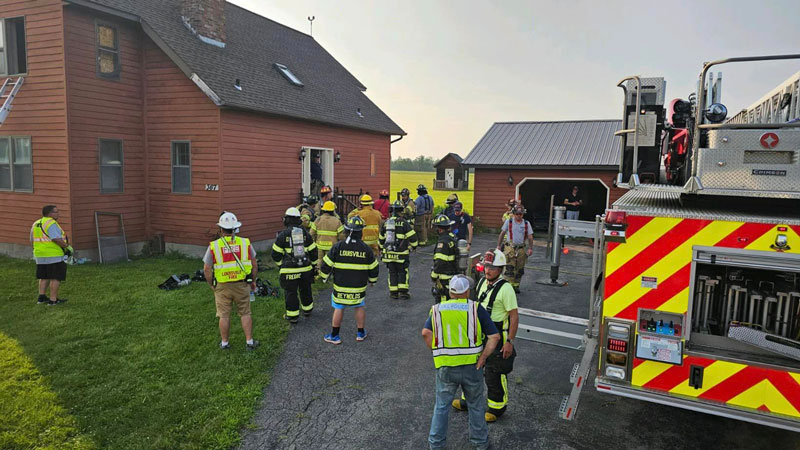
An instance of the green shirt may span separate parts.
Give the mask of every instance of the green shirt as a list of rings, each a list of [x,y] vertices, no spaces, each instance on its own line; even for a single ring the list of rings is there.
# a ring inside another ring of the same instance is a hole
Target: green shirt
[[[518,308],[516,294],[510,283],[506,282],[501,286],[494,303],[492,307],[491,316],[491,320],[498,323],[503,322],[508,318],[509,311],[514,310]],[[481,284],[477,294],[479,299],[482,295],[489,287],[489,283],[484,280]],[[491,298],[491,293],[482,300],[481,305],[488,310],[488,305]]]

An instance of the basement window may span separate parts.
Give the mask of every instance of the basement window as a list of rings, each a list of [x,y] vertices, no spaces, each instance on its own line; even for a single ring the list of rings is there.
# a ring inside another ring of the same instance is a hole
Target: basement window
[[[101,77],[111,79],[119,79],[121,70],[120,64],[119,45],[119,38],[117,28],[103,23],[96,23],[96,42],[97,74]]]
[[[295,85],[300,87],[305,86],[300,80],[286,65],[275,63],[274,65],[279,72],[291,83]]]
[[[30,137],[16,137],[2,136],[0,139],[0,190],[32,192],[33,188],[32,175],[32,154],[31,141]]]
[[[27,72],[25,25],[23,16],[18,18],[0,19],[0,75],[13,75],[22,74]]]

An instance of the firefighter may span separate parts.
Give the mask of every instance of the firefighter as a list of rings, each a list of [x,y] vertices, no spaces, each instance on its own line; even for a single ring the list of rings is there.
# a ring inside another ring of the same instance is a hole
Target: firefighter
[[[341,344],[340,330],[344,309],[350,307],[354,309],[357,326],[356,341],[363,341],[367,335],[365,328],[365,302],[367,283],[374,285],[377,280],[379,273],[378,261],[365,243],[361,239],[366,222],[359,216],[353,216],[347,220],[345,227],[348,233],[347,238],[335,244],[323,259],[320,273],[322,280],[326,281],[333,273],[333,292],[331,296],[331,304],[334,309],[332,320],[332,332],[324,336],[323,341],[336,345]]]
[[[391,298],[409,299],[409,252],[417,247],[417,237],[413,227],[403,216],[404,206],[400,201],[395,201],[390,208],[392,216],[382,225],[379,240],[381,248],[382,262],[386,263],[389,272],[388,279],[389,289]]]
[[[421,236],[421,245],[427,245],[428,233],[431,227],[431,222],[434,205],[433,198],[428,194],[427,189],[423,184],[418,184],[417,191],[418,196],[415,200],[415,207],[417,216],[415,220],[415,229],[417,230],[418,240]]]
[[[446,207],[442,212],[445,216],[449,216],[454,214],[454,209],[453,205],[459,201],[457,194],[451,193],[446,200]]]
[[[519,288],[527,259],[533,253],[533,230],[530,222],[524,219],[525,210],[522,205],[515,205],[513,212],[513,218],[506,220],[503,224],[502,229],[497,242],[497,249],[504,252],[508,263],[504,277],[512,286],[516,293],[520,292]],[[526,250],[526,243],[528,246]]]
[[[299,209],[291,207],[286,210],[283,221],[286,228],[278,234],[272,247],[272,258],[280,267],[280,285],[285,291],[285,304],[286,310],[284,318],[293,324],[297,324],[301,308],[305,317],[310,316],[313,309],[313,296],[311,287],[314,280],[318,255],[317,246],[308,231],[302,228],[302,219]]]
[[[413,200],[410,199],[410,193],[409,189],[403,188],[400,193],[401,198],[400,200],[404,208],[403,213],[405,220],[411,224],[412,228],[415,226],[416,216],[416,206]]]
[[[513,212],[514,208],[517,204],[516,200],[512,198],[508,201],[507,206],[508,210],[503,213],[502,220],[504,223],[510,219],[513,218]]]
[[[485,416],[486,422],[494,422],[505,412],[508,402],[508,393],[507,376],[513,369],[513,362],[516,355],[513,345],[513,340],[517,334],[519,319],[516,295],[510,284],[500,277],[507,262],[503,253],[498,250],[491,250],[486,252],[483,258],[484,271],[485,277],[480,279],[476,286],[477,298],[481,305],[486,309],[501,335],[501,342],[497,350],[487,359],[485,368],[484,377],[487,388],[487,409]],[[463,398],[454,400],[451,405],[458,410],[466,410],[466,403]]]
[[[434,248],[433,266],[431,274],[431,278],[433,282],[433,294],[437,303],[448,298],[448,289],[449,281],[454,275],[458,273],[458,249],[456,237],[449,231],[453,223],[445,214],[439,214],[433,221],[433,226],[437,228],[438,240]]]
[[[319,197],[313,194],[306,197],[304,203],[296,207],[300,212],[302,225],[306,230],[310,230],[311,224],[316,220],[317,214],[315,213],[315,209],[319,202]]]
[[[372,208],[373,202],[372,197],[365,193],[360,199],[360,208],[351,212],[348,216],[348,220],[355,216],[359,216],[365,223],[361,240],[371,248],[376,258],[380,257],[380,251],[378,241],[378,237],[382,220],[381,214]]]
[[[330,186],[324,185],[320,190],[320,198],[318,204],[323,205],[324,205],[325,202],[329,201],[333,201],[333,194],[332,190]]]
[[[221,338],[220,347],[223,351],[230,349],[229,336],[231,307],[236,307],[246,339],[246,350],[253,350],[259,346],[260,342],[252,338],[252,318],[250,300],[251,291],[255,289],[255,281],[258,269],[254,250],[248,239],[234,235],[241,225],[234,213],[224,212],[218,220],[221,237],[215,241],[211,242],[203,258],[205,278],[214,293],[216,310]]]
[[[335,205],[332,201],[328,201],[321,207],[321,214],[311,226],[310,234],[317,244],[318,250],[318,254],[317,269],[321,264],[322,260],[325,255],[335,243],[344,238],[344,227],[335,212]]]
[[[380,212],[383,220],[389,219],[390,211],[389,191],[385,189],[379,193],[379,198],[374,204],[374,209]]]

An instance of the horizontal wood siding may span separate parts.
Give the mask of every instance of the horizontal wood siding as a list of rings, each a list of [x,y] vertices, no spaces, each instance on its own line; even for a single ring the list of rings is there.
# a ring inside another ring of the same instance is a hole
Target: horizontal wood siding
[[[145,239],[144,132],[142,114],[142,61],[141,44],[142,36],[137,24],[108,16],[95,14],[83,8],[64,7],[69,128],[71,185],[73,204],[74,238],[76,248],[95,248],[97,244],[94,214],[97,211],[123,214],[127,242],[137,242]],[[116,27],[118,32],[121,67],[120,80],[109,80],[96,75],[96,43],[95,28],[97,19]],[[121,140],[123,149],[123,193],[100,193],[99,139]]]
[[[476,168],[474,175],[474,202],[475,216],[479,217],[483,225],[490,227],[500,227],[502,220],[502,215],[507,209],[507,201],[515,196],[516,185],[526,177],[564,179],[574,178],[599,179],[610,188],[609,197],[609,206],[627,191],[626,190],[613,187],[613,181],[616,176],[616,170],[607,171],[593,170],[573,170],[495,169]],[[509,174],[513,177],[513,184],[509,186],[508,179]]]
[[[297,205],[300,197],[302,167],[298,157],[302,146],[330,148],[341,153],[341,161],[334,166],[335,186],[349,193],[357,193],[361,189],[376,196],[381,189],[389,189],[390,155],[390,136],[386,135],[232,110],[222,110],[222,160],[224,176],[221,185],[224,208],[235,213],[243,223],[242,234],[253,239],[272,239],[282,227],[282,218],[286,208]],[[371,176],[370,154],[374,154],[376,174]]]
[[[62,5],[60,0],[5,0],[0,3],[0,18],[25,17],[28,72],[13,105],[13,109],[0,129],[0,136],[22,135],[31,137],[33,172],[33,193],[0,191],[0,208],[4,213],[0,225],[0,243],[30,245],[29,234],[31,224],[41,216],[41,208],[46,204],[56,204],[60,211],[59,221],[70,237],[73,228],[69,189],[70,181],[67,151],[68,139],[66,112],[66,98],[63,49],[64,43]],[[0,77],[0,83],[5,81],[6,77]]]
[[[148,38],[144,38],[146,76],[145,84],[146,96],[146,127],[149,170],[148,174],[151,233],[164,233],[166,242],[185,244],[206,245],[217,231],[216,225],[221,209],[219,191],[204,191],[205,184],[220,184],[219,135],[220,109]],[[171,153],[171,142],[176,140],[191,141],[192,190],[191,194],[172,193]]]

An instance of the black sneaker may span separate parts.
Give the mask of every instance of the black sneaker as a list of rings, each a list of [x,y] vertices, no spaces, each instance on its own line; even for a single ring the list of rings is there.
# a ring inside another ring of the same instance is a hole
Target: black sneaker
[[[246,350],[248,351],[252,351],[256,349],[260,344],[260,341],[256,340],[253,340],[253,344],[246,344]]]
[[[40,305],[41,305],[49,303],[49,299],[48,297],[44,295],[40,295],[37,300],[37,304]]]
[[[47,302],[48,306],[54,306],[68,302],[67,301],[67,299],[58,299],[54,301],[49,301]]]

